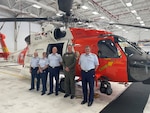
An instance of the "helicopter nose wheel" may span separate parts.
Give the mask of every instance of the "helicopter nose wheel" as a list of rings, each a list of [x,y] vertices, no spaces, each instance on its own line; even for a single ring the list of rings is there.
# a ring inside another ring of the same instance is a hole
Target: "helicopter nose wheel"
[[[101,84],[100,82],[100,92],[105,94],[110,95],[112,94],[112,90],[111,85],[108,81],[108,78],[107,80],[105,76],[105,79],[100,80]]]

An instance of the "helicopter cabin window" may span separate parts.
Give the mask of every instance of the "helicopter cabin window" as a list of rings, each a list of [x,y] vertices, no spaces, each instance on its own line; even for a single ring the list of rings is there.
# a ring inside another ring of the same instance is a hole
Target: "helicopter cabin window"
[[[114,43],[110,40],[102,40],[98,42],[98,48],[99,48],[98,52],[98,56],[101,58],[118,58],[119,57],[117,49]]]
[[[54,35],[55,39],[60,39],[65,37],[66,36],[66,32],[61,30],[61,28],[56,28],[54,31]]]

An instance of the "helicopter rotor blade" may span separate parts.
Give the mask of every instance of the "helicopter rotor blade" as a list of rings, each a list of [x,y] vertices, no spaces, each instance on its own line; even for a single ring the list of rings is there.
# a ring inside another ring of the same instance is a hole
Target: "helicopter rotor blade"
[[[51,21],[49,22],[53,21],[57,21],[65,23],[65,24],[67,28],[68,23],[72,23],[72,22],[76,23],[77,22],[89,23],[92,21],[87,20],[83,20],[76,17],[73,16],[75,15],[71,15],[71,11],[73,3],[73,0],[57,0],[59,9],[60,10],[66,13],[67,14],[62,15],[64,16],[58,17],[54,17],[50,18],[52,17],[45,18],[47,17],[41,18],[33,18],[29,17],[21,18],[22,17],[16,18],[0,18],[0,22],[16,22],[18,21],[23,22],[27,22],[42,21]]]
[[[0,18],[0,22],[12,22],[16,21],[17,23],[17,21],[24,22],[28,22],[41,21],[55,21],[68,22],[68,19],[70,19],[70,22],[76,22],[83,21],[77,18],[70,18],[67,16],[63,15],[62,17],[51,18],[47,17],[49,18]]]
[[[0,18],[0,22],[8,22],[17,21],[26,22],[24,21],[28,22],[41,21],[41,20],[48,21],[53,20],[49,18]]]
[[[135,25],[126,24],[116,23],[108,23],[111,25],[117,25],[126,26],[133,27],[146,29],[150,29],[150,27],[143,26]]]

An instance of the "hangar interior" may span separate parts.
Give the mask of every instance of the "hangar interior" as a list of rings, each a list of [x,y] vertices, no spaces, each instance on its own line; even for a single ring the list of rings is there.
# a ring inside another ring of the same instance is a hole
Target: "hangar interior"
[[[0,72],[1,88],[2,92],[0,95],[0,113],[8,113],[12,112],[17,113],[21,112],[22,113],[30,112],[35,113],[47,113],[52,112],[56,113],[60,112],[69,113],[106,113],[113,113],[106,110],[111,109],[116,113],[120,113],[120,111],[114,110],[116,106],[114,104],[118,97],[123,98],[119,95],[125,95],[123,101],[125,103],[120,103],[118,104],[129,105],[131,110],[128,112],[134,113],[137,109],[137,113],[149,113],[150,105],[150,101],[149,97],[150,91],[149,85],[143,85],[136,83],[132,85],[134,92],[128,93],[127,95],[123,92],[127,89],[130,90],[130,83],[125,86],[124,83],[113,83],[112,81],[113,94],[109,96],[104,94],[100,93],[97,87],[95,89],[96,94],[98,94],[92,107],[90,108],[80,105],[82,93],[81,84],[82,83],[76,84],[77,98],[73,100],[63,98],[63,92],[57,98],[55,95],[49,96],[41,96],[39,92],[34,91],[30,92],[28,90],[30,82],[30,76],[21,76],[25,73],[21,64],[21,66],[14,62],[7,62],[3,59],[0,59]],[[145,51],[150,52],[150,34],[149,29],[128,26],[116,25],[110,25],[110,23],[115,23],[128,24],[140,26],[145,27],[150,27],[150,0],[71,0],[72,2],[71,14],[70,17],[81,21],[73,22],[67,22],[67,27],[84,28],[100,30],[105,30],[117,35],[122,36],[128,40],[132,42],[138,43],[140,41],[143,48]],[[30,35],[35,34],[40,34],[43,30],[43,26],[51,24],[55,27],[53,28],[61,27],[65,30],[66,21],[58,21],[57,19],[62,17],[66,13],[58,9],[58,0],[0,0],[0,32],[5,35],[5,42],[10,53],[12,53],[11,59],[13,56],[17,62],[20,51],[24,49],[27,45],[25,38]],[[3,18],[50,18],[50,21],[41,21],[31,22],[11,21],[9,22],[1,20]],[[135,89],[141,88],[145,95]],[[126,112],[126,108],[121,106],[122,110],[122,113]],[[145,71],[149,70],[148,64],[144,67]],[[140,93],[136,97],[133,93]],[[131,99],[133,99],[133,103],[129,103]],[[29,67],[29,63],[25,66]],[[138,106],[134,103],[139,103]],[[143,47],[144,42],[146,46]],[[28,62],[29,58],[25,61]],[[38,45],[34,45],[35,48]],[[24,70],[28,72],[28,69]],[[141,100],[138,100],[140,96]]]
[[[108,22],[112,22],[119,23],[129,24],[145,26],[150,26],[150,19],[149,21],[150,11],[149,12],[150,1],[148,0],[138,0],[140,1],[132,0],[114,0],[116,1],[110,0],[74,0],[72,6],[72,16],[78,19],[86,20],[88,21],[92,21],[91,23],[81,22],[73,23],[68,26],[92,28],[101,29],[104,29],[113,32],[114,34],[118,34],[125,37],[134,42],[138,42],[136,41],[141,40],[149,39],[149,30],[145,29],[141,29],[130,27],[115,25],[109,25]],[[5,0],[1,0],[1,2],[0,6],[1,12],[0,17],[6,18],[9,17],[56,17],[61,16],[64,12],[60,11],[58,7],[57,0]],[[3,25],[1,32],[5,34],[7,38],[6,37],[6,42],[8,46],[8,47],[11,51],[15,51],[21,49],[23,49],[25,45],[24,38],[31,33],[40,32],[42,23],[45,23],[42,21],[40,22],[27,23],[23,22],[17,22],[16,28],[14,28],[14,22],[5,22],[4,26],[3,23],[4,22],[0,22],[1,27]],[[55,22],[54,20],[53,24],[56,26],[62,26],[63,22]],[[17,43],[17,47],[14,47],[14,44],[9,45],[11,44],[7,43],[11,40],[15,43]],[[12,31],[8,33],[8,27],[11,27]],[[26,29],[26,33],[22,27],[22,26]]]

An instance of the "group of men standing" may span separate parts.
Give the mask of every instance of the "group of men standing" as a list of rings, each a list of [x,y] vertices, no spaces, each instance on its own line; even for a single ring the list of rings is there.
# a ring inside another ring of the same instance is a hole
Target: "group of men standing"
[[[59,76],[60,68],[61,64],[63,66],[63,70],[65,77],[64,86],[65,84],[65,93],[64,98],[67,98],[69,95],[71,100],[72,99],[75,97],[75,67],[77,58],[75,53],[72,50],[72,45],[68,45],[67,50],[68,50],[61,58],[61,55],[57,53],[57,47],[53,47],[52,49],[52,53],[48,55],[48,58],[45,51],[44,53],[43,51],[43,58],[39,58],[37,52],[34,53],[34,57],[31,60],[30,66],[31,78],[31,88],[28,90],[33,90],[34,88],[34,79],[37,78],[36,86],[36,90],[39,91],[40,83],[40,77],[42,81],[42,94],[40,95],[44,95],[46,93],[47,89],[46,85],[47,83],[47,77],[49,74],[49,93],[46,95],[50,95],[53,94],[53,89],[54,85],[53,82],[53,78],[55,78],[55,94],[57,97],[59,90]],[[80,104],[84,104],[88,102],[88,106],[91,106],[94,100],[94,76],[99,64],[98,59],[96,54],[92,53],[91,52],[91,48],[88,46],[86,46],[85,49],[85,53],[81,54],[78,64],[79,64],[81,69],[82,85],[83,96],[83,100]],[[88,94],[88,83],[89,85],[89,97]]]

